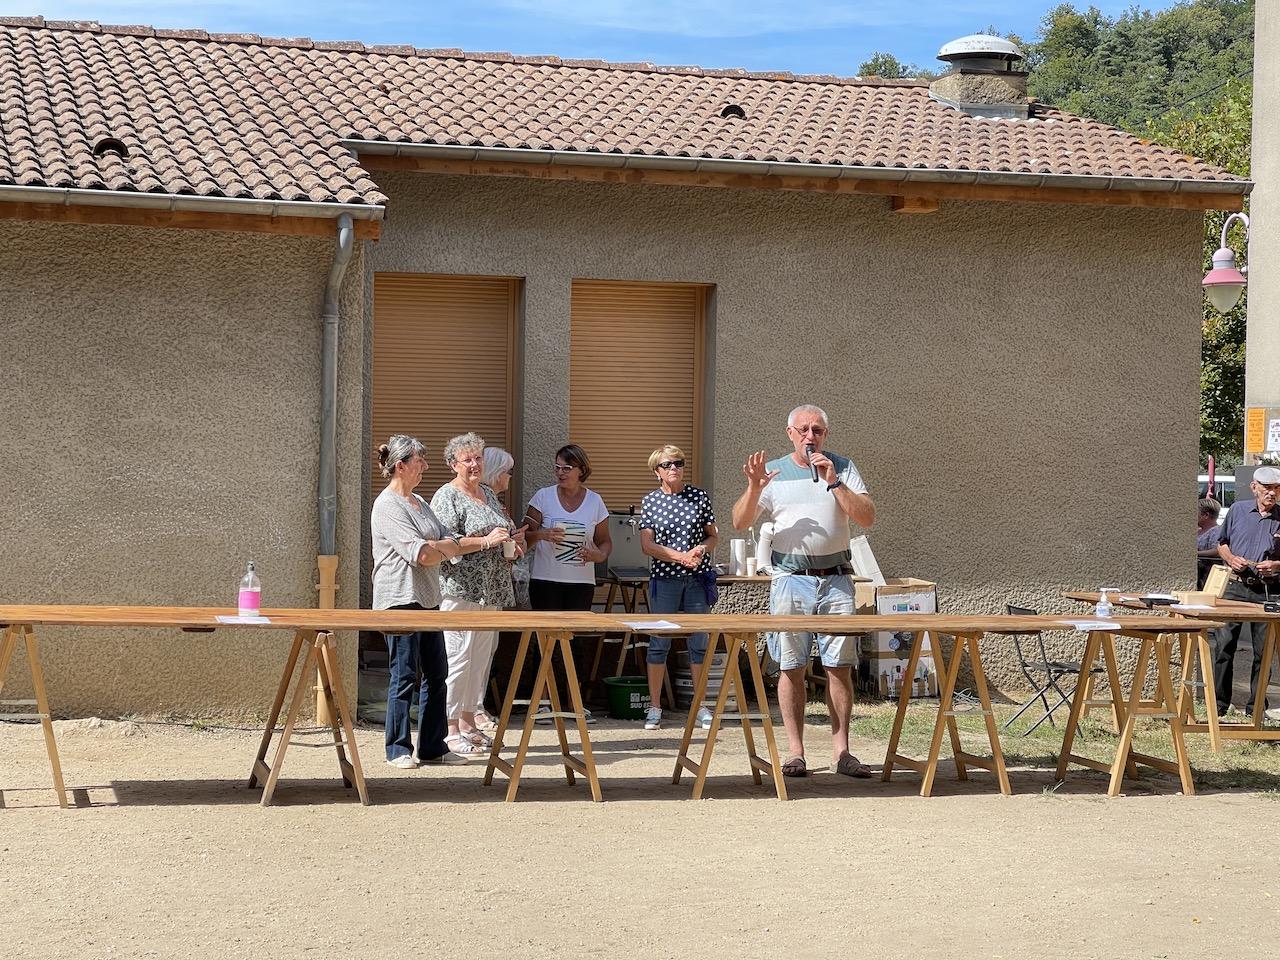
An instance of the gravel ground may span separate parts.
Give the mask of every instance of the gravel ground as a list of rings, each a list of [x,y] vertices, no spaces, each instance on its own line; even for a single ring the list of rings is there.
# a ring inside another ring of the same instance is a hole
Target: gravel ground
[[[706,801],[691,802],[688,787],[669,783],[678,729],[644,733],[635,725],[605,721],[593,729],[606,802],[592,805],[584,783],[568,788],[553,761],[553,732],[540,729],[518,802],[502,804],[502,788],[481,786],[482,765],[398,772],[383,764],[380,730],[358,732],[374,806],[362,809],[334,778],[330,751],[291,749],[273,808],[262,808],[244,784],[258,733],[81,720],[58,723],[65,779],[90,805],[65,812],[55,806],[39,727],[0,723],[0,887],[4,892],[0,956],[8,958],[345,958],[354,956],[493,957],[823,957],[871,952],[878,957],[1271,957],[1280,938],[1280,806],[1273,792],[1210,791],[1182,798],[1172,777],[1155,777],[1133,795],[1107,801],[1101,775],[1079,771],[1054,793],[1049,771],[1014,768],[1014,797],[1001,797],[983,772],[964,785],[943,776],[934,799],[916,797],[919,779],[908,771],[891,783],[847,780],[822,769],[790,785],[794,800],[781,804],[747,778],[740,736],[722,733]],[[821,763],[824,734],[815,721],[808,731],[811,765]],[[858,751],[878,768],[885,743],[863,739]]]

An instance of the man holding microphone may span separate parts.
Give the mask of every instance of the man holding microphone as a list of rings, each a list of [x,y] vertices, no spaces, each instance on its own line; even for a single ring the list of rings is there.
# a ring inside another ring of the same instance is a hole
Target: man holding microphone
[[[796,407],[788,416],[787,432],[794,450],[787,456],[766,462],[764,450],[751,454],[743,468],[748,485],[731,512],[734,528],[745,529],[762,518],[774,520],[776,528],[772,543],[770,612],[783,615],[850,614],[856,612],[849,547],[851,521],[861,527],[871,527],[876,512],[858,470],[848,458],[823,451],[829,434],[829,418],[821,408],[807,404]],[[769,654],[780,664],[779,704],[790,748],[782,772],[789,777],[807,774],[803,742],[806,691],[804,675],[814,637],[812,631],[770,633]],[[868,778],[872,771],[849,752],[849,726],[853,697],[852,668],[856,659],[856,637],[819,634],[816,639],[828,682],[832,730],[832,769],[843,775]]]

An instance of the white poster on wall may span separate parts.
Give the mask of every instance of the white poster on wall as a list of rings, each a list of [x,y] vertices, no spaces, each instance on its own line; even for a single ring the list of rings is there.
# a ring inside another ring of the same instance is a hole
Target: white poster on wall
[[[1280,419],[1270,419],[1269,424],[1267,446],[1267,451],[1280,451]]]

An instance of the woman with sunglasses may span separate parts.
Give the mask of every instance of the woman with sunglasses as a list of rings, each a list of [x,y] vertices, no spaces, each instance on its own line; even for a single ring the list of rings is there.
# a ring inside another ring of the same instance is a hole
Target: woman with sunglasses
[[[655,473],[660,487],[643,497],[640,532],[642,550],[650,559],[649,602],[651,613],[704,613],[709,610],[706,575],[712,570],[712,557],[719,538],[714,514],[707,492],[684,482],[686,458],[679,446],[663,445],[648,457],[648,467]],[[660,698],[670,645],[670,636],[650,635],[646,661],[651,704],[646,713],[643,729],[656,730],[661,726]],[[688,647],[695,685],[707,651],[708,634],[700,633],[689,636]],[[705,728],[710,725],[710,712],[699,704],[697,722]]]
[[[530,600],[533,610],[564,611],[589,611],[592,607],[596,584],[594,564],[606,560],[612,549],[607,510],[600,496],[584,486],[591,473],[590,461],[583,447],[570,443],[556,451],[554,466],[556,484],[539,489],[530,501],[523,522],[528,528],[526,542],[534,545],[529,587]],[[562,698],[568,700],[568,683],[558,659],[555,663],[557,685]],[[575,663],[582,663],[586,643],[575,637],[573,645]],[[550,713],[550,707],[544,704],[538,713]],[[586,711],[587,722],[593,722],[590,712]]]

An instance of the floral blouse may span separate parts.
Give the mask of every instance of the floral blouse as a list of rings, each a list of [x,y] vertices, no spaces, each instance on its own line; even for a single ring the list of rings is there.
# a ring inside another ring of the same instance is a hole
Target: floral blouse
[[[456,561],[442,563],[440,567],[441,589],[447,595],[497,608],[513,607],[515,601],[510,560],[504,559],[500,546],[464,555]],[[515,530],[506,514],[496,493],[488,485],[480,484],[487,503],[481,505],[451,483],[437,490],[431,501],[431,508],[440,522],[451,534],[461,537],[483,537],[498,527],[504,527],[514,534]]]

